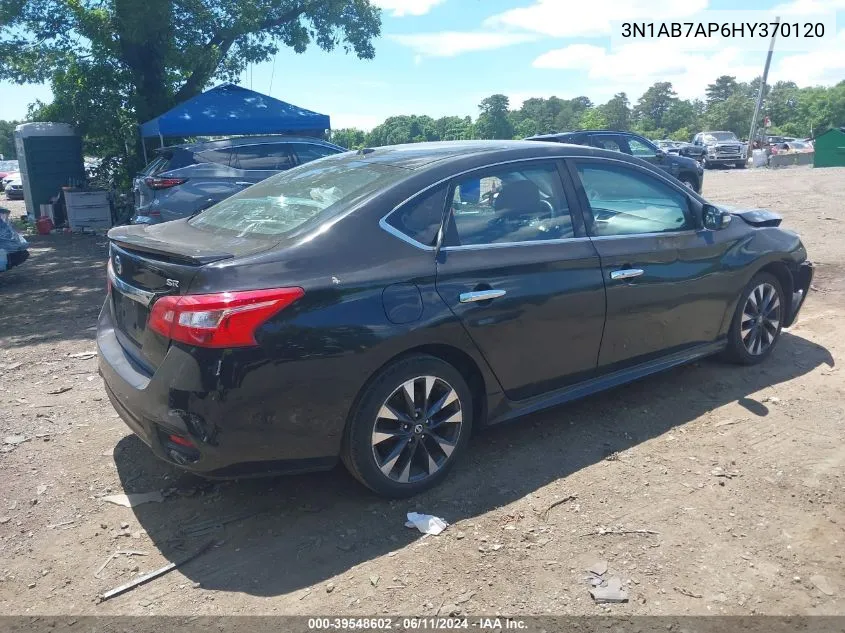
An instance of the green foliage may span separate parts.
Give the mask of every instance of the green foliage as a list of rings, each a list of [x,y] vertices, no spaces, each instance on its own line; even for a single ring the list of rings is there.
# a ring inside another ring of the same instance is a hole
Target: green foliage
[[[248,65],[271,59],[281,48],[288,47],[301,54],[312,44],[328,52],[340,48],[365,60],[374,57],[373,40],[381,34],[381,12],[367,0],[143,0],[0,0],[0,79],[20,83],[50,82],[55,101],[48,106],[37,104],[32,117],[72,123],[84,133],[91,150],[125,158],[139,155],[135,126],[204,91],[213,81],[236,80]]]
[[[625,92],[617,93],[617,94],[605,104],[599,107],[603,114],[607,124],[607,128],[615,130],[630,130],[631,114],[630,102]]]
[[[366,146],[366,132],[355,128],[341,128],[343,129],[332,130],[329,141],[347,149],[360,149]]]
[[[715,82],[708,85],[705,92],[707,97],[707,106],[725,101],[736,93],[740,87],[736,80],[733,76],[724,75],[717,78]]]
[[[638,100],[634,113],[638,123],[646,129],[655,129],[663,127],[663,118],[677,100],[676,94],[670,82],[656,82]]]
[[[4,160],[12,160],[17,158],[14,140],[14,129],[21,122],[15,121],[10,121],[0,120],[0,153],[4,158]]]
[[[513,139],[514,131],[513,123],[508,116],[509,101],[507,96],[500,94],[495,94],[485,99],[478,105],[481,112],[475,125],[475,132],[480,139]]]

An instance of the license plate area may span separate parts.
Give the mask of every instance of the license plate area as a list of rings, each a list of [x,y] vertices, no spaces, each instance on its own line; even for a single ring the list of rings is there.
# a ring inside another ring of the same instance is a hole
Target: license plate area
[[[142,346],[142,340],[146,329],[150,311],[149,308],[121,293],[117,288],[113,288],[112,296],[113,308],[113,312],[118,329],[128,336],[137,346]]]

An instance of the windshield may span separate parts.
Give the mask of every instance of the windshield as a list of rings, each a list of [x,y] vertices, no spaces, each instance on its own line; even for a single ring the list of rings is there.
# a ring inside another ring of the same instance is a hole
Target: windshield
[[[738,142],[738,138],[736,136],[733,132],[710,132],[705,134],[705,141],[708,142],[734,141]]]
[[[289,235],[295,231],[301,232],[317,226],[359,201],[385,187],[409,175],[407,170],[389,165],[370,163],[344,153],[311,162],[271,177],[215,205],[189,221],[193,227],[214,232],[221,232],[239,237],[268,237]]]

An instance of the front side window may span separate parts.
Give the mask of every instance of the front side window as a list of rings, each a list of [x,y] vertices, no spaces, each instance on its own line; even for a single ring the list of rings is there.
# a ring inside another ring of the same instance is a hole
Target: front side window
[[[630,149],[630,153],[634,156],[641,157],[654,157],[656,154],[655,149],[641,140],[634,138],[628,138],[628,144]]]
[[[555,163],[535,164],[493,169],[461,179],[454,185],[451,202],[452,216],[460,245],[502,244],[572,238],[574,233],[570,212]]]
[[[334,154],[339,153],[332,148],[310,143],[292,143],[290,147],[293,152],[297,155],[300,164],[308,162]]]
[[[693,228],[687,196],[652,176],[629,167],[580,162],[576,165],[592,212],[593,219],[590,234],[595,237],[629,235],[678,231]]]

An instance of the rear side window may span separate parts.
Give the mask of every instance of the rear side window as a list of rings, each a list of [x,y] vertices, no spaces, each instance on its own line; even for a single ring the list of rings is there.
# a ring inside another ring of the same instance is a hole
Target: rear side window
[[[207,150],[197,153],[196,155],[200,161],[205,162],[213,163],[221,165],[228,166],[230,161],[231,149],[225,149]]]
[[[230,166],[243,170],[281,171],[293,168],[293,159],[286,144],[268,143],[262,144],[234,147]]]
[[[303,165],[270,177],[251,187],[218,203],[189,221],[192,226],[211,232],[238,237],[293,237],[319,226],[383,189],[408,177],[408,170],[388,165],[368,162],[357,157],[341,154],[321,161]]]
[[[293,143],[289,146],[298,158],[300,164],[308,162],[331,155],[338,153],[337,150],[327,147],[315,144],[307,143]]]
[[[418,197],[392,213],[386,220],[388,224],[415,241],[427,246],[432,246],[436,244],[437,234],[440,227],[445,206],[447,189],[444,185]]]
[[[159,173],[165,169],[169,161],[169,156],[158,156],[145,166],[141,173],[145,176],[153,176]]]

